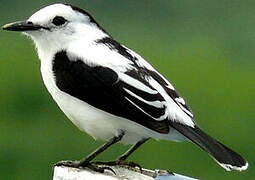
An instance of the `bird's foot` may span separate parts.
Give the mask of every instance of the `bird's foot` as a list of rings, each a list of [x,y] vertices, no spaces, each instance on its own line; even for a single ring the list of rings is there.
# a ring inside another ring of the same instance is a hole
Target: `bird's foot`
[[[141,171],[139,172],[142,172],[142,167],[138,164],[134,162],[130,161],[118,160],[114,161],[103,162],[97,161],[92,163],[94,164],[98,164],[110,166],[116,166],[116,165],[120,166],[124,166],[133,168],[137,168]]]
[[[53,165],[56,166],[62,166],[76,168],[85,169],[83,168],[88,168],[96,172],[103,173],[106,171],[104,170],[108,170],[110,171],[116,175],[116,174],[113,169],[112,169],[108,167],[101,167],[96,164],[97,163],[90,162],[92,163],[88,162],[86,163],[79,161],[60,161]]]
[[[79,168],[79,161],[71,161],[67,160],[69,161],[60,161],[54,164],[54,166],[63,166],[68,167]]]

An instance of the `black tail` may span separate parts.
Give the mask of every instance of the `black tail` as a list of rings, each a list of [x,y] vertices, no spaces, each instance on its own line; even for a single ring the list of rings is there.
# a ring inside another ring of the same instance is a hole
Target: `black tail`
[[[174,128],[186,137],[206,151],[215,159],[217,163],[224,168],[229,171],[232,170],[236,170],[240,171],[245,170],[248,168],[248,164],[246,160],[238,154],[229,148],[219,142],[208,135],[204,132],[198,127],[196,126],[193,128],[186,125],[183,125],[179,123],[171,123],[171,126]]]

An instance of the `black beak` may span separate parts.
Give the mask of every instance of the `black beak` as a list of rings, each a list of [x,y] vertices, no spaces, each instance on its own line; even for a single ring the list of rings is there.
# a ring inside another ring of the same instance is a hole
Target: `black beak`
[[[39,25],[36,25],[31,22],[27,21],[19,21],[21,22],[16,22],[7,24],[2,27],[3,30],[12,31],[33,31],[41,29],[45,29],[45,28]]]

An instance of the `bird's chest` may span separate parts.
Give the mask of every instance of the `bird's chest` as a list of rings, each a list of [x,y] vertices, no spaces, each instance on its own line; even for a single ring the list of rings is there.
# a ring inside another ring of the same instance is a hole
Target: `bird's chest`
[[[78,102],[75,102],[78,100],[74,100],[74,98],[63,92],[58,88],[56,82],[56,78],[53,69],[53,65],[51,61],[42,61],[41,66],[41,73],[44,84],[51,95],[60,108],[75,125],[82,129],[81,126],[78,121],[76,115],[77,117],[77,109],[74,107],[78,106]],[[74,110],[75,108],[75,112]]]
[[[56,84],[56,78],[53,72],[52,63],[42,62],[41,67],[41,72],[44,84],[51,95],[60,108],[71,121],[81,130],[86,132],[96,138],[103,139],[107,139],[113,136],[117,133],[118,128],[111,126],[110,122],[116,119],[107,113],[100,110],[90,105],[85,102],[78,99],[60,90]]]

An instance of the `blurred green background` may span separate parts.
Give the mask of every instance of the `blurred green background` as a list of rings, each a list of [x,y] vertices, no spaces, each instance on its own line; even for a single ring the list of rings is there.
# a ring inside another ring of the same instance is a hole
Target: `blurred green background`
[[[242,179],[249,180],[255,178],[255,172],[253,168],[255,161],[254,131],[255,65],[255,19],[255,0],[213,0],[195,0],[191,1],[179,0],[71,0],[67,2],[88,10],[102,26],[119,41],[141,54],[172,82],[186,99],[196,116],[196,120],[204,130],[227,145],[239,152],[249,160],[250,168],[245,172],[227,172],[219,166],[205,153],[191,143],[159,142],[153,140],[147,143],[130,158],[147,168],[168,169],[175,172],[206,180],[225,179],[237,180]],[[31,41],[18,33],[0,31],[0,38],[0,179],[52,179],[52,165],[57,161],[69,159],[80,159],[96,148],[102,143],[79,131],[64,115],[58,108],[49,95],[41,80],[39,69],[40,64]],[[10,22],[27,18],[38,9],[55,1],[44,0],[0,0],[1,25]],[[121,145],[116,145],[97,159],[104,160],[110,160],[114,159],[129,147]]]

